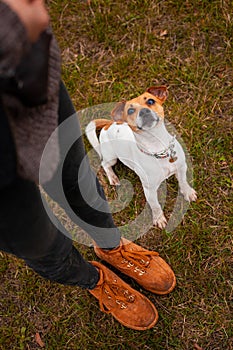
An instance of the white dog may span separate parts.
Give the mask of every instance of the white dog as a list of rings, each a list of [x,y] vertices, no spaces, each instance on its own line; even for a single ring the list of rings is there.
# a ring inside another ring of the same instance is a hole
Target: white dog
[[[120,185],[119,180],[112,168],[118,159],[127,166],[136,172],[142,183],[146,199],[152,210],[153,224],[158,225],[159,228],[164,228],[167,222],[160,205],[158,201],[157,191],[161,183],[167,178],[175,174],[178,180],[180,190],[186,201],[195,201],[197,197],[195,190],[188,184],[186,176],[187,167],[185,159],[185,155],[181,145],[167,130],[164,123],[164,110],[162,106],[168,95],[167,88],[164,86],[150,88],[140,96],[129,101],[119,102],[111,113],[113,120],[101,119],[97,119],[90,122],[86,128],[86,134],[89,141],[100,157],[102,161],[101,165],[104,169],[111,185]],[[96,133],[96,129],[101,129],[99,139]]]

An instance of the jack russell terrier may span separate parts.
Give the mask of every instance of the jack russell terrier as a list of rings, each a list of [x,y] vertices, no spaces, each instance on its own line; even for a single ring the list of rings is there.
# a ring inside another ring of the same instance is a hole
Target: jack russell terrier
[[[150,206],[152,211],[153,224],[161,228],[165,228],[167,221],[158,200],[157,191],[161,183],[173,174],[177,177],[181,193],[187,201],[195,201],[197,198],[196,191],[188,184],[186,176],[187,166],[184,152],[180,143],[167,130],[164,123],[164,110],[162,105],[167,98],[168,92],[166,86],[151,87],[143,94],[129,101],[119,102],[113,110],[111,114],[113,120],[101,119],[96,119],[90,122],[86,128],[86,135],[90,143],[99,155],[102,161],[101,164],[105,171],[111,185],[120,185],[120,181],[111,167],[116,164],[117,159],[136,172],[141,181],[146,199]],[[101,128],[99,140],[95,131]]]

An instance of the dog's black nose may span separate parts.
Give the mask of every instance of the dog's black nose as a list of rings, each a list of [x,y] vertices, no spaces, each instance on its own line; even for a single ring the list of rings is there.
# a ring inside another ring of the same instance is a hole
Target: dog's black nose
[[[139,112],[139,113],[136,119],[136,122],[138,129],[147,129],[153,127],[159,120],[159,116],[153,111],[148,108],[142,108]]]
[[[139,117],[143,119],[143,120],[147,120],[147,121],[151,120],[152,121],[156,121],[156,123],[159,119],[158,115],[150,110],[149,108],[142,108],[139,113]]]
[[[142,117],[150,116],[151,114],[151,110],[147,108],[142,108],[139,113],[139,116]]]

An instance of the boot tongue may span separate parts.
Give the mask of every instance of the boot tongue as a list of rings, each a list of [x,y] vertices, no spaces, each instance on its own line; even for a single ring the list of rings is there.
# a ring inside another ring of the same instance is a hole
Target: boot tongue
[[[119,252],[122,248],[123,244],[121,240],[120,243],[118,247],[110,249],[101,249],[105,252],[111,254],[112,253]]]

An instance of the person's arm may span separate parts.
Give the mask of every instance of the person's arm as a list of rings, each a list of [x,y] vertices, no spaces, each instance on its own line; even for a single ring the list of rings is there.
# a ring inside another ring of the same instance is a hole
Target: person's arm
[[[48,25],[49,21],[49,17],[43,0],[0,0],[0,14],[1,18],[0,31],[0,75],[10,76],[19,62],[23,54],[29,50],[31,43],[37,40],[40,34]]]

